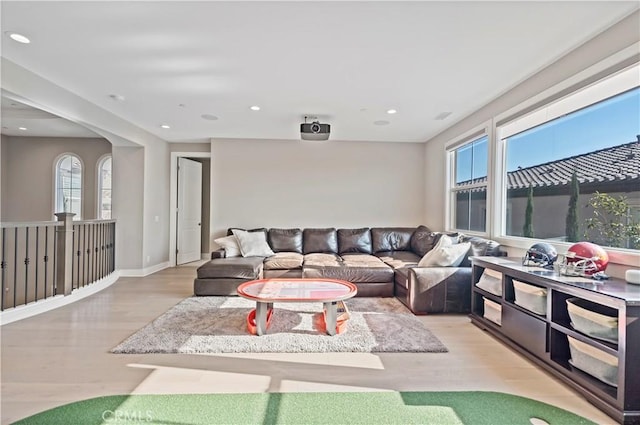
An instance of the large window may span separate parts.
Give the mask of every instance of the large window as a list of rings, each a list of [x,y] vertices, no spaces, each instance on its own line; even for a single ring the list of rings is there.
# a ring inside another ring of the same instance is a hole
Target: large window
[[[640,249],[640,229],[636,208],[640,201],[640,90],[637,79],[640,69],[636,66],[499,127],[498,134],[503,145],[505,194],[504,211],[504,235],[519,236],[569,242],[588,240],[605,246]]]
[[[56,184],[55,191],[55,213],[62,212],[66,212],[75,213],[74,220],[78,220],[82,219],[82,164],[79,158],[72,154],[65,154],[59,158],[56,164],[55,171],[55,180]]]
[[[452,217],[451,221],[456,229],[486,232],[487,214],[487,177],[488,155],[488,137],[484,135],[473,139],[450,151],[452,173],[451,192]]]
[[[112,156],[104,156],[98,164],[98,212],[97,217],[104,220],[111,219],[112,195]]]

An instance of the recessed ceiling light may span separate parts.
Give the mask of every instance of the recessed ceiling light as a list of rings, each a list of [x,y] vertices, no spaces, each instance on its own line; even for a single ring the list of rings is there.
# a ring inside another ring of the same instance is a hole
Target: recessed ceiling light
[[[435,118],[435,120],[443,120],[447,118],[448,116],[452,114],[452,112],[440,112]]]
[[[18,127],[18,129],[22,131],[26,131],[28,129],[25,127]]]
[[[261,108],[259,106],[255,105],[253,106],[251,106],[250,109],[254,111],[259,111]]]
[[[160,127],[164,129],[170,129],[171,127],[167,124],[161,124]]]
[[[125,99],[125,97],[121,95],[117,94],[110,94],[109,96],[112,100],[117,101],[124,101]]]
[[[200,116],[202,117],[200,118],[206,119],[204,120],[209,120],[213,121],[218,120],[218,117],[214,115],[210,114],[204,114]]]
[[[396,114],[397,112],[397,110],[395,109],[391,109],[387,110],[387,113],[390,114]]]
[[[4,33],[10,37],[10,38],[17,42],[25,44],[29,44],[31,40],[27,37],[21,34],[14,32],[8,31]]]
[[[373,122],[375,123],[373,124],[380,126],[388,125],[391,122],[384,120],[378,120]]]

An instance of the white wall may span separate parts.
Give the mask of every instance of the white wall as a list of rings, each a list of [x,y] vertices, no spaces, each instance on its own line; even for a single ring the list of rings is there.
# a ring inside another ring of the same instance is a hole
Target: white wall
[[[504,94],[427,142],[425,150],[425,178],[428,188],[425,198],[425,221],[435,228],[445,228],[445,189],[446,185],[445,158],[445,143],[483,124],[497,115],[503,113],[529,99],[614,54],[640,41],[640,12],[636,12],[610,28]]]
[[[144,232],[144,254],[143,258],[145,267],[169,262],[169,221],[170,153],[168,143],[146,146],[144,150],[144,212],[143,216]]]
[[[213,140],[211,144],[211,238],[222,236],[228,227],[337,227],[412,226],[423,223],[425,183],[423,168],[424,144],[364,142],[314,142],[262,140]]]
[[[145,150],[141,147],[136,148],[130,147],[113,146],[112,153],[112,218],[116,219],[116,268],[122,270],[141,269],[143,262],[143,247],[144,235],[143,231],[144,203],[144,196],[145,184],[144,179],[145,159]]]
[[[81,159],[83,167],[82,219],[95,219],[97,215],[97,164],[101,156],[111,153],[111,145],[106,139],[92,138],[63,138],[3,136],[1,169],[3,174],[2,185],[3,206],[2,215],[4,221],[54,221],[54,163],[60,155],[66,153],[74,153]]]

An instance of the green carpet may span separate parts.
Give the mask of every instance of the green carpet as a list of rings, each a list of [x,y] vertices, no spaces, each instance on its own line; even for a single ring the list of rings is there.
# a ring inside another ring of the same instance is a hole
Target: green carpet
[[[396,392],[334,393],[282,393],[226,394],[148,395],[113,396],[96,398],[69,404],[37,414],[15,423],[21,425],[69,425],[152,424],[175,425],[254,424],[375,424],[502,425],[531,425],[530,417],[540,418],[550,424],[594,424],[591,421],[562,409],[526,398],[494,392]]]

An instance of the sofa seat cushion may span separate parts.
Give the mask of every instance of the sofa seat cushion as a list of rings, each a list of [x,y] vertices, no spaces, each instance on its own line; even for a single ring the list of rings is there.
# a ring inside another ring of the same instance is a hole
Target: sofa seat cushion
[[[197,269],[197,277],[200,279],[223,278],[229,278],[246,279],[250,280],[259,278],[263,268],[263,257],[234,257],[232,258],[219,258],[213,259],[204,264]]]
[[[313,253],[304,255],[303,266],[328,267],[339,267],[341,264],[341,259],[338,255],[329,253]]]
[[[264,259],[264,270],[276,270],[295,269],[299,269],[302,267],[303,259],[304,258],[302,254],[295,252],[278,252],[274,255]]]
[[[410,251],[385,251],[374,254],[379,258],[386,264],[395,269],[416,266],[420,260],[419,256]]]
[[[366,254],[345,254],[342,259],[338,258],[336,262],[326,261],[321,264],[318,262],[307,262],[306,257],[303,266],[303,277],[308,278],[326,278],[343,280],[355,283],[378,282],[392,282],[394,275],[393,270],[378,258],[374,256]]]

